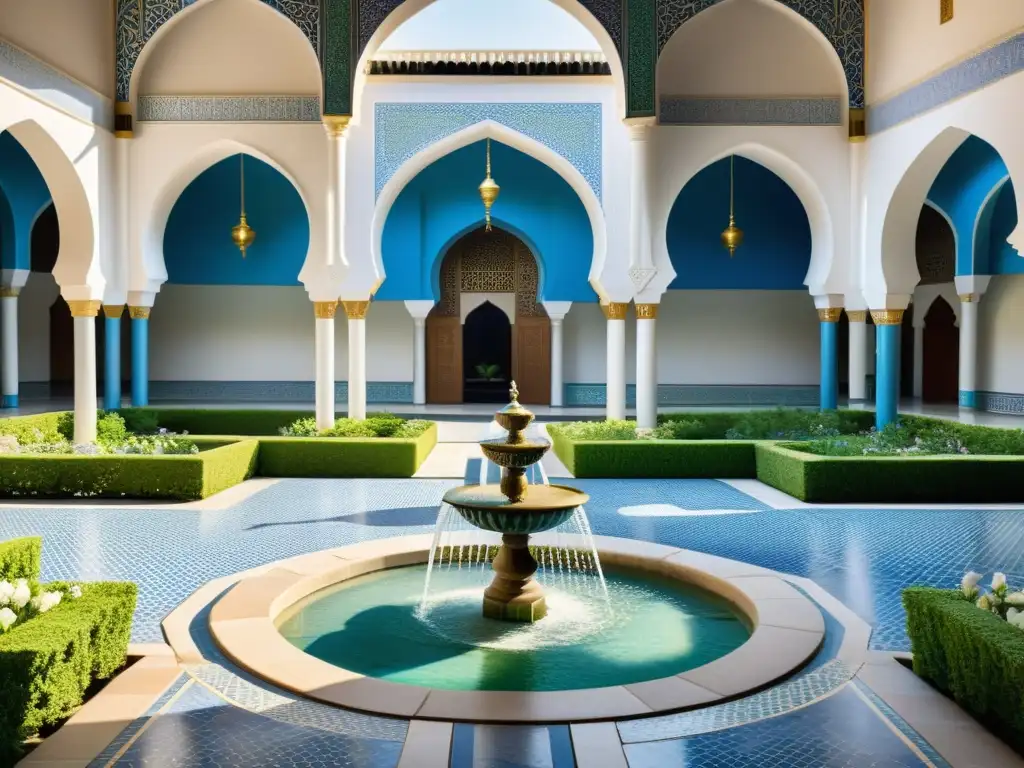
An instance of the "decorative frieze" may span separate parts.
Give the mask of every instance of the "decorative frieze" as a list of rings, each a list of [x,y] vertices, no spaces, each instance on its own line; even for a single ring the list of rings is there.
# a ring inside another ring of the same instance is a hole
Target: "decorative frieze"
[[[841,125],[841,105],[839,98],[694,98],[667,95],[662,97],[660,107],[660,123],[664,125],[798,125]]]
[[[320,102],[317,96],[143,96],[138,99],[138,120],[150,122],[317,122],[321,120]]]

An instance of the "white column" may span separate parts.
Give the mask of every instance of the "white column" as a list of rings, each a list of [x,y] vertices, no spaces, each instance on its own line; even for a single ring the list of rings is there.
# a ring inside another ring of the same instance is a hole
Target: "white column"
[[[361,420],[366,418],[366,316],[370,301],[342,301],[348,321],[348,418]]]
[[[327,238],[326,264],[330,266],[336,263],[346,265],[347,261],[344,253],[346,156],[347,146],[345,139],[345,133],[350,120],[350,116],[324,115],[323,122],[328,135]]]
[[[866,381],[868,362],[868,350],[867,337],[866,310],[847,310],[849,337],[849,400],[854,401],[863,401],[867,399]]]
[[[606,417],[610,420],[621,420],[625,418],[626,402],[626,366],[625,359],[626,337],[625,319],[628,303],[609,303],[601,305],[606,318],[607,332],[606,380]]]
[[[11,408],[18,406],[19,377],[18,362],[18,300],[19,288],[3,287],[0,290],[0,355],[0,393],[2,400],[0,407]]]
[[[97,373],[95,325],[101,302],[97,300],[72,300],[68,302],[74,321],[74,363],[75,367],[74,390],[74,444],[95,443],[97,432]]]
[[[655,274],[653,258],[650,217],[649,189],[651,174],[651,160],[650,141],[653,129],[657,122],[656,118],[627,118],[626,123],[629,130],[630,144],[630,275],[637,293],[643,291]]]
[[[564,319],[571,307],[572,302],[552,301],[544,301],[543,305],[551,324],[551,391],[550,398],[552,407],[562,407],[564,403]]]
[[[967,407],[976,407],[977,375],[977,313],[980,294],[960,294],[961,307],[960,322],[959,377],[960,405]]]
[[[413,373],[413,405],[422,405],[426,403],[426,338],[425,321],[434,305],[433,300],[408,300],[404,304],[414,320]]]
[[[637,316],[636,339],[636,396],[637,428],[643,430],[654,429],[657,425],[658,382],[657,377],[656,329],[658,304],[637,304],[635,307]]]
[[[913,373],[913,397],[920,400],[923,396],[923,378],[924,374],[923,367],[924,358],[923,354],[924,332],[923,318],[918,325],[916,322],[914,326]]]
[[[336,409],[335,394],[335,317],[338,301],[314,302],[315,324],[315,349],[316,359],[315,363],[316,375],[315,386],[316,418],[317,428],[321,430],[328,429],[334,425]]]

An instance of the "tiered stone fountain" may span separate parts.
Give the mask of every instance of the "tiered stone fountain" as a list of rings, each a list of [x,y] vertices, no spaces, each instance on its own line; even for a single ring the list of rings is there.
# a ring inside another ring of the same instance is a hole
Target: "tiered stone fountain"
[[[502,534],[502,546],[491,564],[496,576],[484,592],[483,613],[485,617],[512,622],[535,622],[546,616],[547,608],[542,587],[534,578],[539,565],[529,550],[529,535],[553,529],[568,520],[576,509],[590,500],[588,495],[576,489],[560,485],[528,485],[526,469],[539,462],[551,446],[547,440],[530,440],[523,434],[535,416],[518,402],[518,389],[513,381],[510,392],[511,402],[495,414],[496,421],[509,432],[506,437],[481,441],[480,445],[485,456],[503,470],[500,484],[463,486],[451,490],[443,497],[467,522],[481,529]]]

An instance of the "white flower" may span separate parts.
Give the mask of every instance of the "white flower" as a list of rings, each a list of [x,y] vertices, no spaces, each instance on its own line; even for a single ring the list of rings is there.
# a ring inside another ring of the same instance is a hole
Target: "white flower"
[[[5,606],[9,604],[14,594],[15,588],[9,581],[0,581],[0,606]]]
[[[1007,622],[1020,629],[1024,630],[1024,611],[1019,611],[1021,610],[1011,608],[1007,613]]]
[[[992,606],[991,601],[988,595],[983,595],[976,601],[976,606],[981,609],[986,611],[990,610]]]
[[[977,586],[982,577],[982,574],[971,571],[964,575],[961,582],[961,589],[963,593],[968,599],[972,599],[977,593]]]
[[[997,572],[993,575],[991,587],[993,590],[997,590],[1002,589],[1006,587],[1006,577],[1004,573],[1000,572]]]
[[[5,607],[0,610],[0,631],[6,631],[16,622],[18,617],[10,608]]]
[[[1014,592],[1006,596],[1005,602],[1012,606],[1019,608],[1024,608],[1024,592],[1020,591]]]
[[[82,592],[81,587],[77,585],[74,585],[70,587],[69,593],[70,597],[76,599],[82,597]]]
[[[26,579],[19,579],[16,583],[14,592],[12,596],[11,601],[16,608],[20,610],[26,606],[31,599],[31,590]]]
[[[49,592],[44,592],[32,599],[32,606],[40,613],[45,613],[60,603],[62,597],[61,592],[51,591]]]

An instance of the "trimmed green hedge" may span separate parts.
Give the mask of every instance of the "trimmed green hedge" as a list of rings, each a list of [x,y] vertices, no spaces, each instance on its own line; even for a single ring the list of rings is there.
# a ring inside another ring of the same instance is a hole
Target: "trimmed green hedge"
[[[13,582],[18,579],[35,580],[40,572],[42,541],[40,537],[26,537],[0,543],[0,581]]]
[[[258,475],[266,477],[342,478],[347,477],[380,478],[412,477],[437,442],[437,425],[432,423],[423,434],[416,438],[336,438],[264,437],[259,440]]]
[[[107,679],[125,664],[136,600],[136,585],[125,583],[81,584],[82,596],[76,599],[65,598],[58,606],[12,629],[0,637],[0,764],[11,765],[17,757],[25,739],[47,725],[55,724],[71,715],[82,703],[84,695],[93,679]],[[57,583],[52,588],[64,589],[69,585]]]
[[[1024,501],[1024,456],[986,456],[972,455],[825,457],[790,449],[787,445],[762,443],[756,446],[757,479],[805,502],[826,503],[1016,503]]]
[[[1024,632],[994,615],[978,608],[954,591],[913,587],[904,590],[903,596],[915,672],[944,692],[1019,752],[1024,753]]]
[[[202,499],[241,482],[251,476],[255,467],[258,444],[256,440],[200,440],[195,441],[204,449],[200,454],[156,456],[136,455],[32,455],[0,454],[0,497],[43,497],[160,498],[186,500]]]
[[[287,427],[297,420],[314,415],[308,411],[302,410],[239,409],[221,409],[129,408],[116,411],[124,418],[129,430],[133,432],[137,425],[155,423],[171,432],[187,432],[191,435],[279,436],[281,428]]]
[[[44,414],[4,418],[0,419],[0,435],[10,435],[16,437],[20,444],[35,442],[34,433],[38,431],[44,435],[57,435],[60,421],[66,412],[54,412]]]
[[[572,441],[554,431],[549,431],[555,453],[576,478],[751,478],[755,476],[755,443],[747,441],[705,440],[686,441],[658,440],[612,441]]]

